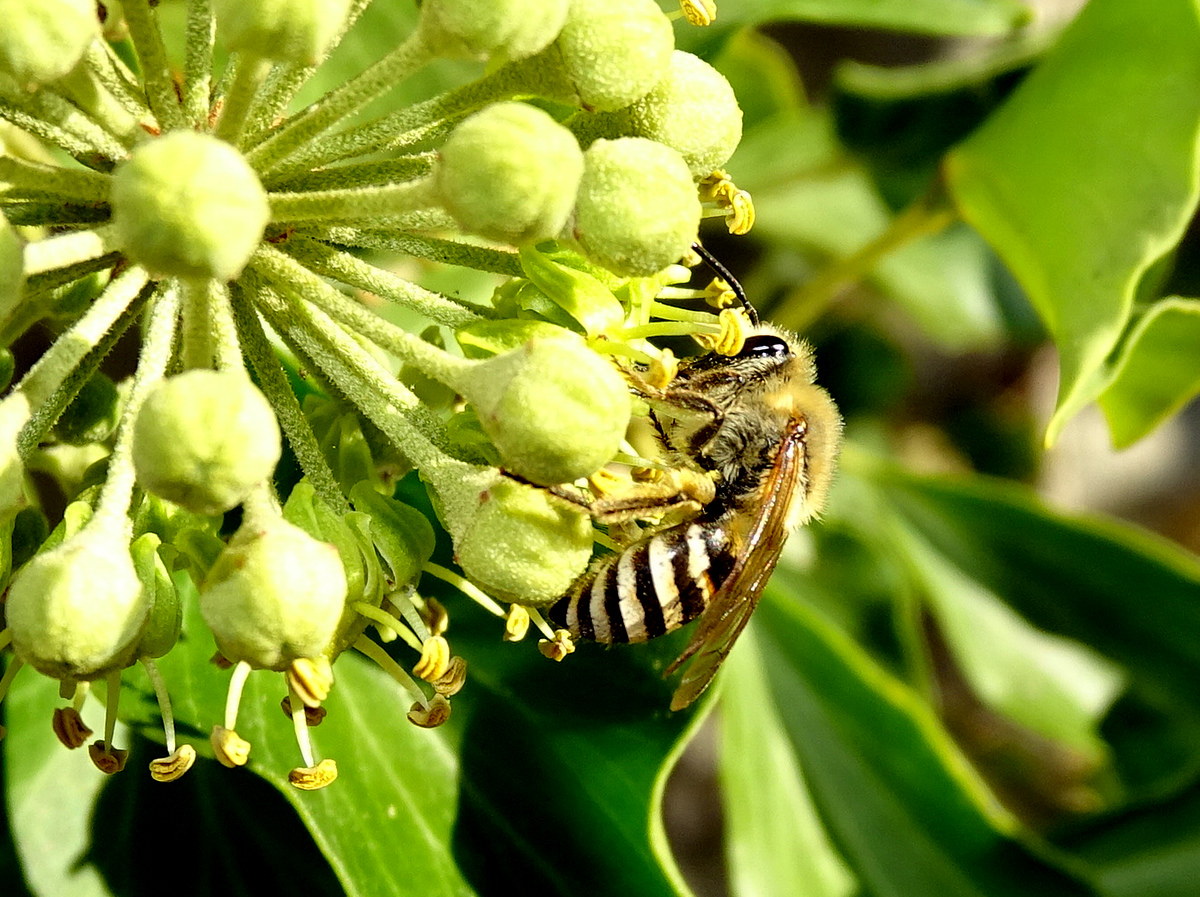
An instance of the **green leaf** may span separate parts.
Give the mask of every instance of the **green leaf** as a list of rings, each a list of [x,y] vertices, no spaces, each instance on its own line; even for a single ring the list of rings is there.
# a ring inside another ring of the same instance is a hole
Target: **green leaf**
[[[1192,0],[1165,0],[1148,6],[1117,0],[1096,0],[1088,4],[1060,41],[1002,108],[948,158],[946,169],[952,193],[964,216],[987,238],[1019,280],[1058,344],[1062,371],[1058,407],[1046,434],[1051,442],[1067,419],[1100,394],[1112,374],[1105,365],[1128,321],[1141,276],[1180,239],[1198,201],[1197,136],[1200,119],[1200,17]]]
[[[1195,687],[1200,671],[1200,579],[1200,563],[1192,554],[1133,526],[1102,518],[1072,517],[1048,510],[1028,488],[999,482],[924,478],[881,469],[877,475],[889,501],[942,555],[1042,629],[1081,641],[1122,664],[1145,688],[1173,703],[1200,712],[1200,698]]]
[[[827,836],[806,787],[804,775],[771,697],[759,650],[755,624],[745,631],[724,667],[720,709],[720,781],[731,892],[742,897],[847,897],[855,892],[856,882]]]
[[[1001,598],[942,556],[917,534],[898,526],[895,546],[908,562],[913,577],[918,581],[921,597],[927,601],[968,683],[984,704],[1032,730],[1076,749],[1094,769],[1102,764],[1106,749],[1097,732],[1098,723],[1123,685],[1119,671],[1081,645],[1036,630],[1002,602]]]
[[[1094,868],[1097,882],[1107,897],[1187,897],[1195,892],[1197,879],[1200,875],[1200,786],[1193,785],[1183,792],[1166,800],[1127,810],[1119,814],[1092,822],[1069,834],[1063,840],[1063,846],[1079,855]]]
[[[777,707],[826,824],[847,863],[866,891],[879,897],[1008,897],[1094,895],[1093,889],[1052,865],[990,796],[920,696],[876,665],[863,651],[811,609],[787,598],[788,591],[800,592],[804,582],[780,568],[758,612],[764,656]]]
[[[1030,20],[1031,12],[1027,5],[1016,0],[739,0],[719,5],[717,25],[752,24],[782,20],[798,20],[831,24],[952,35],[1004,35]]]
[[[1115,447],[1125,448],[1145,436],[1200,392],[1200,300],[1172,297],[1152,304],[1124,341],[1112,381],[1098,401],[1107,419]]]

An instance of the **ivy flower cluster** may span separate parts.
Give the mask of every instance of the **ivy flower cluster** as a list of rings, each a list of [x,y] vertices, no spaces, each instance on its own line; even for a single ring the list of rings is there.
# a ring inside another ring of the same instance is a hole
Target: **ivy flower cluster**
[[[542,653],[561,658],[571,646],[537,611],[565,594],[602,539],[583,508],[545,487],[585,483],[613,462],[651,470],[626,439],[635,408],[623,371],[669,379],[672,357],[649,339],[683,334],[726,347],[737,342],[738,315],[682,306],[678,300],[728,300],[720,287],[689,291],[686,261],[703,217],[723,217],[736,232],[752,222],[750,200],[721,170],[740,138],[741,114],[727,82],[705,62],[674,49],[672,18],[711,22],[712,3],[689,2],[670,16],[651,0],[423,0],[413,33],[373,65],[297,112],[294,98],[368,5],[367,0],[188,0],[183,64],[171,62],[153,0],[99,5],[92,0],[0,1],[0,211],[0,377],[9,387],[0,407],[0,575],[5,586],[0,649],[8,649],[0,700],[23,666],[59,681],[64,705],[53,712],[54,732],[73,749],[93,736],[81,715],[90,683],[105,684],[105,732],[88,749],[102,771],[119,771],[127,754],[112,745],[124,668],[140,663],[155,688],[163,718],[167,755],[150,764],[156,780],[177,779],[195,761],[195,748],[177,742],[165,680],[154,662],[174,647],[181,630],[181,576],[195,583],[220,666],[232,670],[224,719],[212,729],[211,752],[229,767],[247,763],[251,747],[236,731],[241,691],[252,670],[281,672],[302,762],[290,775],[297,788],[320,788],[337,776],[334,760],[315,758],[307,728],[320,722],[338,656],[352,647],[377,662],[413,695],[409,719],[424,727],[444,722],[467,667],[449,648],[446,609],[415,588],[422,573],[443,578],[504,620],[505,638],[519,639],[532,623],[543,632]],[[476,80],[372,119],[361,112],[438,57],[485,61]],[[473,304],[429,290],[396,273],[405,256],[499,275],[490,304]],[[417,469],[462,572],[434,565],[431,521],[393,497],[396,478]],[[136,372],[119,384],[105,374],[104,359],[127,334],[137,334]],[[304,476],[281,497],[274,477],[285,439]],[[390,322],[387,305],[427,321],[420,335]],[[407,670],[385,643],[403,643],[417,658]]]

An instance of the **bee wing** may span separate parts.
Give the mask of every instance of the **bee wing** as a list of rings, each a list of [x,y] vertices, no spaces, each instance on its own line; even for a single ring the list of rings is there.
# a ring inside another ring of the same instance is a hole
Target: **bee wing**
[[[777,562],[787,536],[787,518],[806,466],[806,420],[796,417],[790,425],[762,488],[763,499],[731,571],[702,615],[693,639],[667,670],[668,675],[690,659],[681,681],[672,698],[671,710],[679,710],[691,704],[708,686],[748,621]]]

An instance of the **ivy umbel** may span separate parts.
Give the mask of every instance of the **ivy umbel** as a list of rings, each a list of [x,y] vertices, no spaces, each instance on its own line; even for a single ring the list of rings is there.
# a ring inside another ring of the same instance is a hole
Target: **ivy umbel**
[[[317,759],[307,729],[321,722],[338,655],[352,647],[379,663],[413,696],[408,718],[421,727],[443,723],[467,670],[446,639],[447,611],[415,588],[422,573],[444,579],[505,621],[496,634],[517,641],[532,623],[543,632],[542,652],[561,659],[572,646],[537,610],[562,596],[587,564],[599,534],[579,503],[559,496],[614,462],[649,468],[626,439],[636,414],[621,366],[667,371],[673,359],[646,338],[690,334],[724,347],[739,340],[738,318],[664,303],[707,295],[680,287],[701,218],[724,216],[740,232],[753,220],[748,198],[721,170],[740,138],[741,114],[725,80],[700,59],[674,50],[672,18],[706,25],[716,12],[710,1],[665,14],[653,0],[423,0],[410,35],[382,58],[303,109],[294,98],[366,10],[368,0],[188,0],[183,58],[171,58],[153,0],[98,7],[94,0],[0,1],[0,378],[11,385],[0,403],[0,569],[5,591],[0,649],[8,649],[0,700],[24,665],[62,683],[53,729],[69,748],[92,737],[81,713],[90,684],[105,683],[106,727],[89,752],[105,773],[121,769],[126,753],[112,745],[123,670],[140,663],[159,699],[167,752],[150,769],[163,782],[186,773],[197,752],[177,743],[165,680],[154,661],[175,648],[191,587],[230,683],[224,717],[212,732],[212,754],[230,767],[248,762],[252,746],[236,732],[241,690],[252,670],[281,672],[302,762],[289,776],[296,788],[321,788],[338,775],[333,759]],[[482,62],[475,80],[371,119],[361,113],[431,61],[445,57]],[[413,261],[470,268],[496,276],[492,301],[472,303],[426,289],[397,272],[418,270]],[[392,496],[398,477],[416,469],[453,544],[460,572],[433,563],[430,521]],[[119,385],[108,378],[104,360],[121,340],[136,347],[136,373]],[[275,478],[285,442],[303,478]],[[386,643],[403,643],[416,659],[407,670]],[[423,319],[421,334],[391,322]]]

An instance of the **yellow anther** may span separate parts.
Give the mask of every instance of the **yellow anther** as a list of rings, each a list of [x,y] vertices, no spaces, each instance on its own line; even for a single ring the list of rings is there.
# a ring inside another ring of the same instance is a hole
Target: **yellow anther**
[[[242,766],[247,762],[251,748],[251,744],[239,736],[236,731],[219,726],[214,726],[210,739],[216,759],[223,765],[230,768]]]
[[[318,790],[328,785],[336,779],[338,774],[336,762],[332,759],[327,758],[314,766],[295,768],[290,771],[288,777],[289,783],[300,790]]]
[[[447,670],[442,676],[432,682],[435,692],[442,696],[449,697],[459,692],[466,682],[467,663],[462,657],[454,656],[450,660]]]
[[[177,780],[191,768],[196,759],[196,751],[191,745],[185,744],[179,747],[171,754],[166,757],[156,759],[150,762],[149,766],[151,775],[154,780],[161,782],[168,782]]]
[[[54,711],[52,722],[52,728],[59,741],[68,748],[75,749],[84,745],[93,733],[91,729],[85,725],[78,711],[73,708],[59,708]]]
[[[538,648],[543,655],[554,661],[560,661],[575,651],[575,645],[569,632],[563,628],[555,631],[553,639],[543,639],[539,641]]]
[[[746,190],[736,190],[729,198],[729,208],[726,215],[726,222],[729,232],[734,235],[744,235],[750,231],[755,221],[755,210],[751,196]]]
[[[408,719],[415,725],[425,728],[434,728],[441,725],[449,718],[451,710],[449,699],[440,694],[435,694],[426,706],[420,703],[414,704],[407,715]]]
[[[447,672],[450,661],[450,648],[446,639],[438,634],[426,639],[422,646],[422,657],[413,668],[413,674],[426,681],[432,682],[440,678]]]
[[[317,707],[327,698],[334,681],[330,661],[324,657],[316,658],[296,658],[284,674],[289,686],[297,695],[306,707]]]
[[[709,26],[716,18],[717,12],[714,0],[680,0],[680,8],[685,18],[690,24],[698,26]]]
[[[523,605],[510,605],[505,618],[505,628],[504,641],[515,642],[522,640],[528,631],[530,624],[530,617],[527,609]]]
[[[741,350],[751,327],[749,319],[741,308],[729,308],[721,310],[718,318],[722,330],[717,335],[697,334],[692,336],[701,346],[720,355],[731,356],[735,355]]]
[[[648,384],[657,388],[662,389],[666,387],[674,380],[678,373],[678,360],[670,349],[664,348],[652,359],[646,372],[645,379]]]
[[[752,198],[748,192],[737,187],[724,170],[717,170],[699,183],[701,201],[711,203],[724,211],[728,230],[732,234],[739,235],[747,233],[753,226],[755,219],[755,213]]]
[[[723,278],[716,277],[704,289],[704,300],[711,307],[718,309],[733,307],[740,304],[737,295]]]
[[[306,725],[310,727],[314,727],[320,724],[324,719],[327,714],[327,710],[323,707],[312,707],[304,706]],[[285,716],[291,719],[292,715],[292,708],[291,701],[289,696],[285,696],[280,703],[281,709]]]
[[[601,498],[614,494],[624,493],[628,487],[628,481],[624,476],[606,468],[601,468],[588,478],[588,484],[594,496]]]
[[[128,751],[109,747],[104,740],[98,740],[89,745],[89,756],[94,765],[105,775],[112,775],[124,769],[128,756]]]

